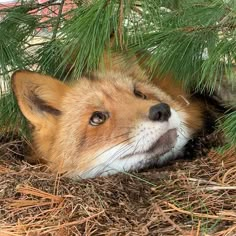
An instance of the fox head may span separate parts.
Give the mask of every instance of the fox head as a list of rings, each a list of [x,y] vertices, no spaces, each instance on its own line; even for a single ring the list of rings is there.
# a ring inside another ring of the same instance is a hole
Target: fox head
[[[116,72],[97,73],[94,79],[80,78],[73,86],[69,86],[51,77],[28,71],[17,71],[12,78],[12,87],[20,108],[23,114],[33,126],[33,144],[39,158],[45,160],[52,170],[64,173],[73,178],[86,178],[132,170],[137,170],[153,163],[160,163],[181,153],[183,148],[195,131],[186,124],[189,120],[187,108],[175,98],[149,82],[139,81]]]

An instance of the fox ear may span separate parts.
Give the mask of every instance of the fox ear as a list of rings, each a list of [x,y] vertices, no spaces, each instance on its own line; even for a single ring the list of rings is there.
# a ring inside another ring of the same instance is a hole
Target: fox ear
[[[60,105],[61,100],[65,94],[69,89],[69,87],[59,81],[48,76],[42,75],[38,73],[27,71],[16,71],[12,77],[12,88],[17,100],[19,106],[24,116],[35,126],[41,126],[45,124],[45,120],[57,117],[61,114]]]

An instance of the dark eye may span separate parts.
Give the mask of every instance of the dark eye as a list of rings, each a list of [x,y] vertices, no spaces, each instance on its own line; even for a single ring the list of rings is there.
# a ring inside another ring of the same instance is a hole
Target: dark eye
[[[93,126],[97,126],[102,124],[106,121],[109,116],[107,112],[103,112],[97,111],[93,113],[89,121],[89,124]]]
[[[147,96],[141,92],[137,90],[134,90],[134,92],[135,96],[143,99],[147,99]]]

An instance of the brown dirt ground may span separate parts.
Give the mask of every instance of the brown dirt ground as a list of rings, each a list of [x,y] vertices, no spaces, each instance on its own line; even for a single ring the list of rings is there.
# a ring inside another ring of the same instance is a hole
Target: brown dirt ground
[[[125,174],[120,174],[112,176],[80,181],[74,181],[56,176],[42,170],[42,165],[31,165],[13,156],[21,142],[16,141],[3,144],[0,147],[1,156],[0,161],[0,236],[19,236],[23,235],[34,236],[38,235],[42,236],[53,235],[57,236],[90,235],[152,235],[158,235],[169,236],[173,235],[196,236],[205,235],[224,236],[231,236],[236,235],[236,154],[235,150],[229,150],[221,156],[213,150],[207,156],[190,161],[180,160],[170,166],[158,169],[149,170],[141,173]]]

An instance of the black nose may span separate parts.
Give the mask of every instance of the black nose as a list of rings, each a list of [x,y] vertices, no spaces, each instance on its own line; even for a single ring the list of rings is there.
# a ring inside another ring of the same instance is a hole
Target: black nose
[[[160,103],[160,104],[155,105],[150,108],[149,111],[149,119],[153,121],[158,121],[162,122],[164,121],[168,121],[169,117],[170,119],[171,113],[170,108],[168,104],[164,103]]]

